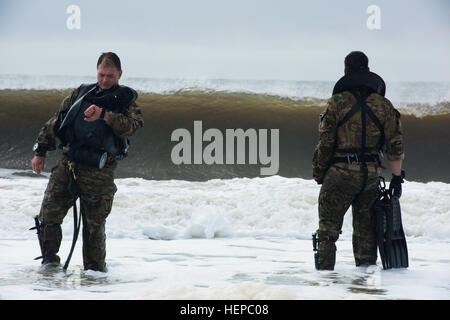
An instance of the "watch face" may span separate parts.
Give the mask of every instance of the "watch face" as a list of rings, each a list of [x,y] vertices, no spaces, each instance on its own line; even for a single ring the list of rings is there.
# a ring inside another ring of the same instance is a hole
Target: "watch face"
[[[107,152],[104,152],[101,157],[100,161],[99,162],[99,169],[102,169],[106,163],[107,159]]]
[[[39,145],[37,142],[33,147],[33,151],[36,151],[38,149]]]

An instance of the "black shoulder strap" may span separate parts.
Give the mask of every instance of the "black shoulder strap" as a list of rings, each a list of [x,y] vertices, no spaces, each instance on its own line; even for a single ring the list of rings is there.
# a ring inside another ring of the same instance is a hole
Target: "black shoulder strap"
[[[77,99],[70,108],[62,122],[58,131],[60,131],[72,121],[73,121],[79,110],[84,97],[91,92],[96,88],[96,84],[91,84],[93,85],[82,85],[78,94]]]
[[[380,139],[381,143],[380,146],[384,145],[384,128],[378,118],[366,103],[366,100],[369,94],[365,94],[359,95],[352,91],[351,92],[357,100],[355,104],[345,115],[342,120],[338,121],[338,126],[342,125],[350,119],[357,111],[361,109],[361,148],[355,148],[335,149],[335,151],[343,153],[364,154],[370,151],[377,151],[380,149],[376,147],[367,147],[366,144],[366,114],[368,115],[371,121],[373,121],[379,130],[381,135]]]
[[[357,112],[361,109],[365,107],[366,104],[365,101],[369,95],[363,94],[361,96],[357,95],[355,91],[350,91],[357,101],[355,104],[345,115],[338,123],[338,127],[343,125],[346,122]]]
[[[364,103],[364,100],[360,99],[355,95],[353,94],[357,100],[356,104],[346,113],[342,120],[339,121],[337,125],[338,125],[338,127],[343,125],[346,122],[361,108]]]
[[[384,137],[385,139],[384,131],[384,127],[374,113],[369,107],[365,105],[365,106],[363,107],[367,109],[367,113],[369,117],[379,130],[381,134],[381,144],[384,144]]]
[[[384,141],[384,128],[377,116],[374,113],[366,104],[366,100],[368,96],[364,94],[358,97],[358,95],[354,92],[350,91],[352,94],[357,100],[356,104],[352,107],[338,123],[339,124],[336,125],[341,126],[351,118],[359,109],[364,110],[372,121],[377,127],[380,131],[381,135],[383,139],[382,141]]]
[[[374,157],[366,153],[371,151],[375,148],[366,146],[366,134],[367,124],[366,113],[375,124],[380,131],[381,135],[381,145],[384,141],[384,129],[379,120],[370,108],[366,105],[366,100],[371,92],[362,91],[361,95],[356,94],[356,92],[352,91],[351,92],[357,100],[354,106],[345,115],[342,120],[338,122],[338,126],[342,125],[346,122],[359,110],[361,110],[361,148],[341,149],[336,149],[337,152],[351,152],[353,156],[357,155],[357,160],[361,165],[361,170],[363,174],[363,181],[360,193],[364,190],[367,184],[368,174],[367,162],[375,160],[379,161],[378,156]],[[335,158],[334,162],[350,162],[350,154],[347,154],[347,158]]]

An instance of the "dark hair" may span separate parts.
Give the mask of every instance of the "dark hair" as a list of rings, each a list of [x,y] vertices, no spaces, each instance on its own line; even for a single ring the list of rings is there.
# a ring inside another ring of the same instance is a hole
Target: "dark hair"
[[[117,68],[118,71],[121,71],[121,64],[120,59],[115,53],[111,52],[105,52],[107,53],[102,53],[99,58],[97,64],[97,68],[101,63],[105,62],[106,65],[112,65]]]
[[[347,55],[344,60],[345,68],[348,72],[367,71],[368,69],[368,58],[363,52],[359,51],[353,51]]]

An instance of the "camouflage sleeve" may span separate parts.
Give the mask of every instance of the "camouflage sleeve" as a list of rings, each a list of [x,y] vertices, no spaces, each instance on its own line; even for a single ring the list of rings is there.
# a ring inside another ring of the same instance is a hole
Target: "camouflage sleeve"
[[[404,159],[404,151],[402,129],[400,117],[400,113],[393,106],[391,102],[387,99],[385,99],[386,104],[388,109],[387,116],[384,128],[385,138],[386,156],[389,161],[398,161]]]
[[[334,152],[336,137],[338,119],[337,118],[337,105],[333,98],[330,98],[327,103],[327,107],[324,113],[320,115],[319,134],[319,141],[315,149],[312,162],[313,172],[313,178],[320,184],[321,184],[331,162]]]
[[[34,143],[38,143],[44,150],[51,151],[56,149],[56,138],[55,134],[59,127],[62,119],[61,112],[68,111],[78,94],[78,89],[74,89],[72,93],[63,100],[58,111],[47,121],[41,129]],[[35,152],[35,155],[37,156],[46,157],[46,151]]]
[[[119,113],[109,112],[108,117],[108,121],[106,122],[112,129],[115,134],[123,138],[126,138],[134,134],[138,128],[143,127],[144,122],[141,110],[134,101],[131,105],[130,103],[128,110],[126,114]]]

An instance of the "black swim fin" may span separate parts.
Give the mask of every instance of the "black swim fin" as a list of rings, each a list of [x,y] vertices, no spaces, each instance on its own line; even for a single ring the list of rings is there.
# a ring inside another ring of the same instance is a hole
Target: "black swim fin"
[[[398,196],[391,196],[384,186],[384,180],[381,176],[380,181],[380,195],[375,204],[374,208],[376,216],[376,230],[377,244],[384,269],[399,268],[406,268],[409,266],[408,259],[408,253],[405,234],[402,226],[400,202]],[[383,186],[381,186],[381,181],[383,182]]]
[[[406,268],[409,266],[408,259],[408,253],[406,240],[402,224],[401,215],[401,211],[399,199],[396,195],[391,197],[392,210],[388,216],[388,241],[392,244],[388,247],[390,251],[388,255],[388,265],[392,268]]]

